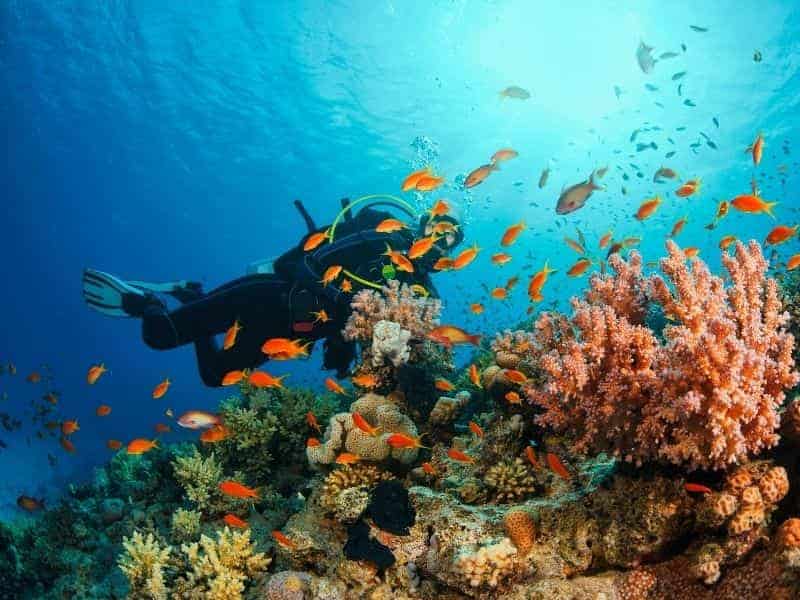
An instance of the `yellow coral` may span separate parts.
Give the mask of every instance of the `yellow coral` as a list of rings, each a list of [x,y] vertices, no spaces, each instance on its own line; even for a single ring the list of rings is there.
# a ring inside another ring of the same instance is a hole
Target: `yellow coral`
[[[200,530],[200,523],[201,513],[198,511],[179,508],[172,514],[172,519],[171,536],[173,541],[179,543],[196,540]]]
[[[193,447],[193,454],[189,456],[177,456],[173,464],[174,472],[177,480],[185,490],[187,498],[196,504],[201,511],[207,508],[216,492],[216,488],[222,476],[222,467],[217,461],[213,453],[205,459],[197,449]]]
[[[483,546],[474,553],[462,554],[456,559],[454,567],[457,573],[467,578],[471,587],[487,586],[495,589],[505,578],[511,574],[514,568],[514,561],[517,550],[508,538],[503,538],[500,542],[487,546]]]
[[[522,499],[535,491],[535,482],[527,465],[518,457],[513,461],[507,461],[494,465],[488,469],[484,477],[485,484],[495,491],[495,500],[500,503],[511,502]]]
[[[164,568],[170,556],[171,550],[169,546],[161,546],[151,532],[145,538],[139,531],[134,531],[132,538],[124,538],[123,545],[125,552],[120,558],[118,563],[120,568],[127,578],[130,586],[129,597],[136,597],[147,598],[151,600],[166,600],[168,590],[164,580]]]
[[[326,509],[332,511],[337,508],[337,500],[340,493],[347,489],[360,487],[371,488],[379,482],[393,478],[392,474],[379,469],[374,465],[358,464],[351,466],[345,466],[331,472],[324,481],[320,495],[320,504]]]

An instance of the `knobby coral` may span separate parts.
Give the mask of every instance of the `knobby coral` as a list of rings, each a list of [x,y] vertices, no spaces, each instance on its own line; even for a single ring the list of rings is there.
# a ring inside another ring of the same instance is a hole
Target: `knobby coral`
[[[696,258],[687,266],[685,254],[671,241],[667,242],[668,256],[660,261],[667,281],[658,276],[642,277],[640,256],[634,251],[627,262],[615,254],[608,261],[615,275],[594,276],[584,299],[572,298],[573,316],[545,313],[536,321],[534,353],[545,375],[544,385],[527,387],[528,398],[545,411],[537,417],[539,424],[576,433],[575,451],[608,451],[638,464],[648,460],[660,460],[693,468],[721,469],[777,443],[778,409],[784,398],[784,391],[800,380],[791,360],[795,340],[785,329],[787,317],[782,311],[775,281],[766,277],[767,264],[757,243],[737,244],[735,254],[722,257],[732,283],[727,289],[721,278],[712,275],[705,263]],[[664,328],[662,341],[643,323],[650,303],[660,307],[672,323]]]

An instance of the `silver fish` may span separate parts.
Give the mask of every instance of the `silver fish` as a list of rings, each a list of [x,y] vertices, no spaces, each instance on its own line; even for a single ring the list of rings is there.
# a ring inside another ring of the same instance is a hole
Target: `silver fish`
[[[592,173],[588,180],[571,186],[563,191],[558,199],[556,207],[556,214],[563,215],[573,212],[583,207],[588,199],[594,191],[604,189],[594,183],[594,173]]]
[[[656,62],[652,55],[653,47],[648,46],[642,41],[637,49],[636,54],[637,61],[642,71],[646,74],[648,74],[652,72]]]

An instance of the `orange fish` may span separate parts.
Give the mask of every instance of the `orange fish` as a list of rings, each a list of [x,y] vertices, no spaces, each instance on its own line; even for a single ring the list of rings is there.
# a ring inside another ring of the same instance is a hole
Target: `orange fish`
[[[220,385],[225,386],[229,386],[238,384],[242,382],[247,376],[246,371],[242,370],[236,370],[228,372],[224,375]]]
[[[376,226],[375,231],[378,233],[392,233],[407,228],[406,224],[398,219],[394,218],[388,218],[383,220]]]
[[[475,243],[471,248],[468,248],[460,252],[457,257],[453,261],[453,269],[458,270],[464,268],[474,261],[480,249]]]
[[[127,453],[133,455],[140,455],[150,451],[158,445],[157,440],[150,440],[142,438],[136,438],[129,443],[127,447]]]
[[[475,460],[474,458],[461,451],[454,448],[450,448],[447,452],[449,458],[454,461],[463,463],[474,464]]]
[[[35,384],[39,383],[41,380],[41,375],[37,372],[32,372],[26,377],[26,381],[30,383]]]
[[[157,423],[154,427],[155,431],[160,434],[167,433],[171,432],[171,428],[167,425],[163,423]]]
[[[334,393],[343,395],[347,395],[347,393],[342,386],[339,385],[336,381],[329,377],[326,378],[324,383],[326,388],[330,391]]]
[[[72,420],[66,420],[62,422],[61,427],[61,431],[64,436],[68,436],[74,433],[80,429],[77,419]]]
[[[785,225],[778,225],[771,230],[767,236],[765,241],[765,245],[775,245],[786,242],[796,234],[800,225],[795,225],[793,228]]]
[[[685,483],[684,488],[687,492],[696,493],[701,493],[705,494],[708,493],[712,493],[712,489],[704,485],[695,483]]]
[[[516,240],[520,234],[526,227],[524,221],[519,222],[507,228],[503,235],[501,239],[501,245],[505,247],[512,245]]]
[[[637,220],[643,221],[653,215],[662,201],[660,197],[657,196],[653,198],[643,201],[636,213],[634,215]]]
[[[505,398],[509,403],[514,404],[521,404],[521,399],[519,395],[516,391],[510,391],[505,394]]]
[[[303,250],[306,252],[313,250],[320,246],[327,239],[330,231],[326,230],[321,232],[316,232],[310,235],[306,240],[303,245]]]
[[[766,213],[774,218],[772,211],[773,207],[779,203],[775,202],[767,202],[758,196],[753,194],[744,194],[735,197],[729,204],[740,211],[748,213]]]
[[[428,448],[420,443],[422,436],[416,437],[401,433],[392,433],[385,441],[393,448],[397,449]]]
[[[451,208],[447,202],[443,199],[438,199],[435,203],[431,208],[429,212],[432,217],[438,217],[443,216],[449,213]]]
[[[528,379],[526,375],[519,370],[511,369],[504,369],[503,373],[506,378],[515,383],[520,384],[526,383]]]
[[[800,254],[795,254],[788,259],[786,266],[787,270],[793,270],[800,266]]]
[[[109,439],[106,443],[107,448],[111,450],[115,451],[119,450],[122,446],[122,442],[118,440],[114,439]]]
[[[691,246],[693,247],[688,247],[683,249],[683,252],[686,258],[694,258],[699,254],[700,250],[698,247],[697,247]]]
[[[398,270],[410,273],[414,273],[414,267],[410,260],[401,252],[393,250],[388,244],[386,246],[387,250],[382,254],[389,257],[392,263],[396,266]]]
[[[427,236],[413,242],[408,251],[408,258],[411,260],[415,260],[422,257],[430,251],[436,240],[435,236]]]
[[[341,452],[335,460],[336,464],[345,465],[351,465],[356,463],[360,461],[360,456],[352,453],[346,452]]]
[[[764,139],[761,133],[759,133],[754,141],[745,151],[745,153],[751,153],[754,165],[758,166],[761,160],[763,153],[764,143]]]
[[[693,195],[699,190],[701,181],[698,179],[693,179],[685,182],[676,190],[675,194],[680,197],[688,197]]]
[[[202,443],[218,443],[230,437],[231,433],[228,428],[221,424],[217,424],[202,432],[199,438]]]
[[[341,274],[343,267],[340,265],[332,265],[326,269],[320,282],[325,286],[332,282]]]
[[[310,314],[315,317],[313,323],[322,322],[320,323],[325,323],[331,320],[327,313],[324,309],[319,310],[321,311],[316,312],[312,311]]]
[[[532,277],[529,284],[528,291],[529,298],[533,302],[538,302],[543,300],[541,293],[542,289],[550,274],[557,271],[549,268],[547,260],[543,268]]]
[[[470,310],[473,314],[478,315],[482,314],[484,310],[484,308],[482,304],[478,303],[474,303],[470,304]]]
[[[352,284],[350,280],[348,279],[344,279],[340,287],[340,290],[345,293],[349,293],[352,292]]]
[[[89,369],[87,373],[87,383],[90,385],[94,385],[99,379],[107,370],[103,363],[96,365],[92,365]]]
[[[258,492],[254,489],[232,480],[226,480],[219,483],[218,488],[225,495],[237,498],[244,499],[249,498],[256,499],[260,498]]]
[[[483,165],[475,169],[467,175],[464,184],[465,189],[471,188],[483,182],[491,173],[493,171],[499,170],[495,163]]]
[[[102,404],[97,407],[96,412],[96,416],[100,417],[104,417],[109,415],[112,411],[112,408],[108,405]]]
[[[432,476],[436,476],[437,475],[437,471],[436,470],[430,462],[423,462],[421,466],[424,472],[428,475]]]
[[[470,430],[476,437],[480,438],[484,438],[484,432],[482,428],[478,424],[473,421],[469,421],[468,425]]]
[[[307,439],[306,446],[309,447],[319,447],[321,444],[320,440],[316,438],[312,437],[311,437]]]
[[[292,340],[285,338],[270,338],[261,347],[262,352],[274,360],[288,360],[308,355],[308,348],[313,342],[309,342],[304,344],[299,340]]]
[[[506,288],[502,287],[497,287],[490,292],[490,296],[495,299],[500,300],[507,300],[507,292]]]
[[[272,536],[278,544],[287,549],[292,550],[296,549],[296,544],[291,540],[287,536],[281,532],[277,530],[271,532]]]
[[[525,448],[525,455],[528,460],[531,464],[533,466],[537,469],[541,466],[540,465],[537,459],[535,449],[530,445]]]
[[[449,392],[454,390],[455,386],[451,382],[446,379],[442,378],[437,378],[434,383],[435,388],[440,391],[445,392]]]
[[[433,233],[441,236],[450,233],[455,233],[458,229],[458,225],[447,221],[439,221],[434,223],[433,228]]]
[[[559,457],[552,453],[548,452],[546,455],[546,459],[548,464],[552,471],[562,478],[566,480],[571,480],[571,475],[559,458]]]
[[[228,350],[234,346],[237,340],[239,332],[242,328],[238,320],[235,320],[233,324],[226,332],[223,342],[223,350]]]
[[[453,268],[454,262],[453,258],[445,257],[441,257],[435,262],[433,266],[433,270],[438,271],[449,270]]]
[[[19,507],[28,512],[33,512],[44,509],[44,500],[40,500],[29,496],[24,495],[20,495],[17,499],[16,503]]]
[[[510,278],[509,278],[505,286],[507,290],[511,291],[517,284],[519,280],[519,276],[514,276]]]
[[[582,255],[586,253],[584,246],[578,242],[568,237],[565,237],[564,240],[567,245],[573,250],[579,254]]]
[[[247,380],[250,385],[257,388],[283,388],[282,381],[287,375],[276,377],[262,371],[257,370],[250,373]]]
[[[231,527],[242,529],[245,529],[249,527],[249,524],[244,520],[234,515],[229,513],[224,516],[223,520],[225,524]]]
[[[510,148],[503,148],[494,153],[491,158],[491,163],[497,163],[509,160],[517,157],[519,153]]]
[[[427,338],[448,348],[454,345],[466,344],[479,345],[481,337],[480,335],[472,335],[457,327],[449,325],[443,325],[435,328],[427,334]]]
[[[673,226],[669,237],[673,238],[680,234],[683,229],[688,221],[688,217],[684,217],[675,222]]]
[[[468,374],[471,382],[478,388],[482,388],[482,385],[479,372],[477,367],[473,362],[469,368]]]
[[[321,428],[314,413],[312,411],[308,411],[305,419],[307,424],[310,428],[314,429],[319,433],[321,433]]]
[[[724,217],[728,214],[729,208],[729,203],[724,200],[719,203],[716,215],[715,214],[715,219],[718,220]]]
[[[638,237],[629,237],[622,240],[622,245],[624,248],[628,248],[639,245],[642,239]]]
[[[415,186],[415,190],[422,192],[434,191],[444,183],[444,177],[441,177],[433,175],[424,175],[418,179]]]
[[[610,229],[601,237],[598,244],[601,249],[605,248],[611,240],[613,233]]]
[[[411,190],[415,188],[418,182],[422,177],[432,174],[432,169],[428,166],[424,167],[426,168],[410,173],[404,180],[401,185],[401,190],[404,192]]]
[[[65,437],[60,437],[60,444],[64,450],[70,453],[75,453],[76,449],[73,443],[69,439]]]
[[[373,437],[377,435],[380,431],[380,427],[375,427],[369,424],[366,420],[361,414],[357,412],[353,412],[351,416],[352,416],[353,422],[359,430]]]
[[[58,403],[58,395],[54,392],[49,392],[43,396],[43,400],[44,400],[53,405],[57,405]]]
[[[376,376],[372,374],[365,373],[360,375],[351,377],[351,381],[353,384],[363,388],[370,389],[376,387],[378,383],[378,380]]]
[[[166,378],[153,389],[152,396],[155,399],[159,399],[163,397],[167,392],[171,384],[170,378]]]
[[[567,271],[567,275],[571,277],[577,277],[583,275],[588,269],[592,264],[590,259],[586,258],[581,258]]]
[[[738,238],[734,235],[727,235],[720,240],[719,245],[720,250],[727,250],[730,245],[734,243]]]
[[[491,260],[494,265],[502,266],[506,264],[512,260],[512,256],[508,254],[504,253],[496,253],[491,256]]]

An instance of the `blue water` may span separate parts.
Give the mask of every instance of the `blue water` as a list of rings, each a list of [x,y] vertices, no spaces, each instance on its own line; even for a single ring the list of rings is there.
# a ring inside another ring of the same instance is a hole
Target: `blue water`
[[[320,224],[336,216],[339,198],[382,192],[397,194],[404,175],[426,163],[448,178],[441,194],[403,196],[423,207],[442,195],[461,207],[468,239],[484,249],[468,271],[438,275],[436,282],[446,302],[444,320],[487,335],[525,319],[527,278],[546,261],[560,270],[545,287],[545,306],[556,300],[562,306],[587,283],[563,275],[578,256],[562,242],[582,230],[593,253],[601,233],[644,237],[641,249],[647,261],[660,257],[665,236],[677,219],[688,214],[689,223],[677,242],[701,247],[701,256],[718,268],[718,240],[726,234],[763,239],[775,222],[767,217],[732,213],[713,231],[706,230],[719,200],[748,191],[754,174],[766,199],[778,201],[777,223],[797,223],[800,92],[800,10],[794,2],[545,2],[516,1],[202,2],[7,0],[0,5],[0,61],[5,149],[2,170],[0,363],[16,363],[18,377],[0,376],[1,410],[24,419],[22,431],[0,434],[9,447],[0,453],[0,515],[11,513],[18,493],[57,495],[66,483],[84,480],[109,456],[105,440],[149,436],[166,409],[213,408],[226,392],[204,388],[197,377],[192,347],[169,352],[150,351],[141,342],[137,322],[106,319],[86,308],[80,294],[81,270],[89,266],[144,280],[199,279],[211,288],[243,274],[249,262],[282,253],[305,232],[290,201],[301,198]],[[63,453],[56,440],[35,440],[28,404],[44,390],[23,378],[44,363],[49,364],[62,397],[59,416],[80,420],[76,455]],[[577,183],[605,164],[610,169],[585,209],[557,218],[553,208],[561,186]],[[504,146],[520,153],[481,185],[466,192],[455,182]],[[663,163],[686,178],[702,177],[701,193],[687,201],[674,197],[674,184],[653,185],[652,174]],[[506,227],[523,218],[530,227],[512,248],[513,262],[500,270],[488,260]],[[316,357],[309,362],[269,366],[274,374],[292,373],[291,382],[320,388],[324,377]],[[635,51],[641,39],[661,53],[677,51],[646,76],[636,64]],[[488,299],[482,285],[495,288],[516,273],[523,279],[506,303]],[[657,192],[666,200],[654,217],[642,223],[631,218],[642,200]],[[663,131],[640,133],[638,141],[657,141],[658,149],[637,153],[629,138],[634,129],[657,124]],[[758,170],[744,150],[760,130],[768,142]],[[86,368],[101,360],[112,370],[95,387],[85,385]],[[510,85],[523,86],[533,94],[529,100],[500,99],[497,92]],[[153,401],[149,392],[165,376],[175,382],[166,399]],[[488,310],[480,317],[465,312],[468,302],[482,301]],[[93,413],[100,402],[112,405],[113,414],[101,421]],[[795,240],[778,248],[780,261],[798,250]],[[536,187],[540,172],[548,164],[552,170],[547,187]],[[707,146],[699,131],[708,135],[719,149]],[[48,465],[47,452],[59,458],[55,468]],[[632,179],[625,183],[617,166],[624,167]]]

